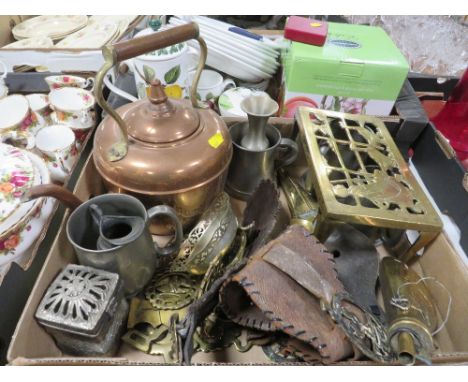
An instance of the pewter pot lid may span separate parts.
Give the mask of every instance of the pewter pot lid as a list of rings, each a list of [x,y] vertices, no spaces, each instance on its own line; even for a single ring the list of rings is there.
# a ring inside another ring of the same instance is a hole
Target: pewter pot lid
[[[36,312],[36,319],[45,326],[76,334],[91,336],[95,335],[101,324],[104,315],[115,301],[120,286],[118,274],[79,265],[69,264],[57,277],[48,288]]]

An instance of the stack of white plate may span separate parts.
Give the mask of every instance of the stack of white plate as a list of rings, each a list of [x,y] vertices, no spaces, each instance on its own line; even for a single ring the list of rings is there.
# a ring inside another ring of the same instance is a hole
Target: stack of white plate
[[[62,48],[87,49],[96,49],[113,42],[123,36],[128,29],[130,24],[139,16],[123,15],[119,15],[99,16],[91,16],[88,20],[88,16],[40,16],[29,19],[14,27],[12,32],[14,36],[18,41],[5,47],[11,49],[38,48],[49,48],[53,47]]]
[[[182,25],[191,22],[196,22],[199,26],[201,35],[207,44],[208,50],[207,65],[241,80],[249,82],[258,82],[272,77],[276,72],[279,66],[278,60],[279,56],[279,52],[274,48],[272,43],[268,40],[258,36],[259,39],[254,38],[234,32],[233,29],[241,30],[232,25],[202,16],[177,16],[170,19],[169,23],[173,26]],[[191,46],[198,50],[198,43],[192,40],[187,43]]]
[[[35,37],[48,37],[53,40],[59,40],[70,34],[75,32],[85,27],[88,22],[88,17],[85,15],[72,16],[56,15],[42,15],[44,16],[39,16],[28,19],[14,27],[12,31],[13,36],[18,40]]]
[[[119,34],[119,26],[115,23],[106,23],[102,24],[97,22],[88,25],[88,26],[68,36],[55,45],[58,48],[92,49],[98,49],[109,42]]]
[[[1,48],[4,49],[17,49],[38,48],[52,48],[54,45],[52,40],[48,37],[33,37],[31,38],[24,39],[11,43]]]
[[[114,23],[118,25],[118,31],[112,41],[115,41],[125,34],[130,24],[133,23],[138,16],[130,15],[95,15],[90,17],[89,24],[94,24],[96,23],[101,24],[105,24]]]

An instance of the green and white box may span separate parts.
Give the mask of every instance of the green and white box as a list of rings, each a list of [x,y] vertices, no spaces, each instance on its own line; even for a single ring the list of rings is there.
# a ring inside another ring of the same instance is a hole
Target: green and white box
[[[376,115],[389,115],[409,71],[408,62],[391,39],[382,28],[358,25],[337,23],[329,23],[328,35],[325,45],[321,47],[296,42],[292,42],[290,47],[283,57],[283,72],[284,90],[282,116],[293,117],[297,106],[307,106],[350,113]]]

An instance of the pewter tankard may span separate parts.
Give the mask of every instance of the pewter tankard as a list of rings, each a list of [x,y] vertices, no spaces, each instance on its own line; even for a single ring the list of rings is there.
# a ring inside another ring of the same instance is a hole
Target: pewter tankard
[[[293,163],[297,157],[298,148],[296,143],[290,139],[286,138],[282,138],[278,129],[271,125],[265,125],[265,132],[269,145],[268,149],[262,150],[250,150],[242,146],[241,142],[248,128],[248,122],[242,122],[232,126],[230,130],[233,146],[233,158],[230,165],[226,187],[228,193],[237,198],[243,200],[247,200],[259,183],[261,179],[268,179],[276,181],[276,169]]]

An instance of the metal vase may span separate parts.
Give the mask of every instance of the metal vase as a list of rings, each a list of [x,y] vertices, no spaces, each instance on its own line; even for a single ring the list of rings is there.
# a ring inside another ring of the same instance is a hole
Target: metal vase
[[[277,103],[271,99],[267,93],[263,92],[258,92],[242,101],[240,107],[248,115],[248,127],[246,130],[245,136],[241,138],[241,145],[246,149],[259,151],[268,149],[270,145],[266,132],[266,128],[269,117],[273,116],[277,112],[279,107]]]

